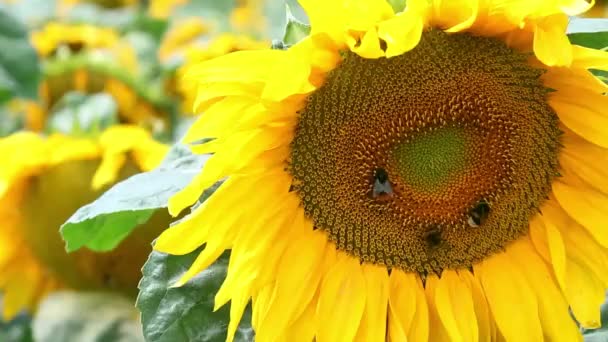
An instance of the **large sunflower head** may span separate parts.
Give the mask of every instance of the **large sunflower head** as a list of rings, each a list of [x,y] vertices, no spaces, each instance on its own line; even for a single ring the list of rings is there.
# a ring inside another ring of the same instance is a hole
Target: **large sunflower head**
[[[604,166],[608,160],[608,88],[588,70],[608,70],[608,53],[572,45],[565,34],[569,16],[584,12],[591,4],[581,0],[545,1],[470,1],[408,0],[406,9],[398,13],[384,0],[348,1],[300,0],[310,19],[311,34],[286,50],[236,52],[192,67],[188,76],[200,87],[195,104],[204,112],[185,137],[191,142],[214,138],[191,147],[197,153],[214,153],[193,183],[170,200],[173,215],[195,202],[203,190],[222,180],[220,188],[188,217],[162,233],[154,248],[173,254],[189,253],[205,243],[204,250],[178,283],[182,284],[212,263],[226,249],[232,249],[227,278],[215,298],[218,307],[231,300],[230,339],[249,300],[253,302],[253,323],[258,341],[284,340],[296,336],[305,341],[363,341],[528,340],[574,341],[580,339],[577,324],[588,328],[600,325],[599,309],[608,280],[608,229],[608,177]]]
[[[104,132],[97,140],[74,138],[58,134],[45,137],[29,132],[16,133],[0,140],[0,152],[4,159],[0,174],[0,277],[0,289],[3,294],[3,318],[11,318],[22,310],[35,310],[38,303],[49,292],[61,286],[77,289],[117,291],[134,296],[140,275],[139,271],[151,249],[150,243],[167,220],[159,216],[124,241],[113,252],[95,253],[88,250],[81,250],[71,254],[66,253],[58,228],[79,207],[94,200],[113,183],[135,173],[149,170],[158,165],[168,148],[154,141],[146,131],[134,126],[113,126]]]

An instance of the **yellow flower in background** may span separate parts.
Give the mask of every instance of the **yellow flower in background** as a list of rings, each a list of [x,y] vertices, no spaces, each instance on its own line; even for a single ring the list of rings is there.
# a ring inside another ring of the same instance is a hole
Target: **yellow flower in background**
[[[20,101],[26,115],[26,127],[31,130],[40,131],[45,125],[48,114],[56,103],[68,92],[75,91],[89,94],[105,92],[111,95],[117,103],[121,122],[138,124],[155,132],[166,130],[170,125],[170,117],[167,107],[158,101],[152,100],[149,94],[143,94],[146,83],[138,80],[138,65],[135,50],[120,38],[119,34],[111,29],[86,25],[73,25],[58,23],[50,23],[41,31],[32,33],[32,39],[45,64],[45,72],[39,88],[40,101]],[[62,48],[68,49],[69,55],[60,57],[54,53]]]
[[[106,253],[94,253],[88,250],[83,250],[67,255],[58,228],[80,207],[95,199],[112,184],[135,173],[149,170],[157,166],[167,151],[167,147],[153,140],[148,132],[136,126],[119,126],[110,127],[96,139],[80,139],[58,134],[45,137],[29,132],[22,132],[0,139],[0,152],[4,159],[0,174],[0,276],[0,288],[3,293],[3,319],[9,319],[22,310],[33,311],[46,294],[61,286],[77,289],[118,291],[133,296],[136,292],[142,266],[151,250],[150,244],[168,221],[158,215],[121,243],[114,251]]]
[[[152,0],[149,2],[148,13],[153,18],[165,19],[171,16],[172,13],[175,8],[181,5],[183,5],[189,2],[189,0]]]
[[[177,21],[167,32],[164,36],[158,51],[158,58],[163,63],[169,63],[171,59],[179,57],[183,55],[184,50],[201,38],[209,32],[209,28],[198,16]]]
[[[260,33],[265,31],[267,28],[267,23],[266,18],[264,15],[264,11],[267,1],[263,0],[235,0],[235,6],[230,17],[230,22],[232,27],[241,32],[256,32]]]
[[[290,340],[315,341],[475,341],[479,340],[536,341],[581,341],[576,321],[584,328],[597,328],[608,279],[608,176],[605,166],[608,161],[607,87],[587,70],[608,70],[608,53],[571,45],[565,33],[569,15],[581,14],[592,4],[579,0],[547,1],[446,1],[408,0],[406,10],[397,14],[385,0],[351,1],[300,0],[313,26],[310,35],[287,50],[240,51],[192,66],[188,76],[199,85],[195,111],[204,112],[185,136],[186,143],[216,138],[191,147],[195,153],[213,153],[200,174],[168,203],[174,216],[197,201],[202,191],[220,180],[226,180],[212,196],[158,238],[155,250],[181,255],[206,246],[177,285],[183,284],[214,262],[227,249],[232,249],[227,277],[215,298],[216,309],[231,301],[228,337],[230,341],[248,302],[252,301],[252,322],[258,341]]]
[[[64,16],[68,14],[73,7],[79,4],[94,4],[101,7],[110,9],[114,8],[118,8],[132,6],[138,4],[139,0],[58,0],[57,7],[57,11],[60,16]]]
[[[175,79],[177,83],[177,91],[182,99],[182,113],[187,114],[192,114],[193,105],[196,97],[196,84],[184,76],[191,67],[203,61],[237,51],[266,49],[270,46],[270,42],[257,40],[245,35],[240,35],[225,33],[215,37],[206,44],[194,44],[188,47],[185,52],[185,61],[177,70]]]
[[[50,22],[40,30],[32,32],[31,37],[32,44],[42,57],[47,57],[57,52],[60,47],[64,45],[73,52],[79,52],[80,50],[109,48],[114,46],[119,42],[120,38],[119,33],[110,28],[98,27],[86,24],[68,24],[57,22]]]

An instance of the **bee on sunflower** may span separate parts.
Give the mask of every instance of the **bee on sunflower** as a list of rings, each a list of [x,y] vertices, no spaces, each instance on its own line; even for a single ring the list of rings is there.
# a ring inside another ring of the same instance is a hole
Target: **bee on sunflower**
[[[227,249],[231,250],[227,276],[215,299],[216,309],[231,301],[228,337],[230,341],[248,303],[252,302],[252,323],[258,341],[293,340],[312,341],[478,341],[571,341],[582,340],[578,327],[592,328],[600,326],[599,308],[608,284],[608,186],[605,165],[608,160],[608,87],[589,71],[608,70],[608,52],[572,45],[565,34],[569,16],[583,13],[593,5],[583,0],[535,1],[408,0],[406,9],[397,13],[385,0],[345,1],[299,0],[311,23],[310,34],[288,49],[238,51],[191,67],[187,75],[198,87],[194,111],[203,112],[185,136],[195,153],[213,153],[200,174],[168,203],[173,216],[196,202],[204,190],[224,179],[218,190],[184,219],[169,228],[156,240],[155,250],[176,255],[188,254],[204,244],[204,249],[176,285],[182,285],[211,264]]]

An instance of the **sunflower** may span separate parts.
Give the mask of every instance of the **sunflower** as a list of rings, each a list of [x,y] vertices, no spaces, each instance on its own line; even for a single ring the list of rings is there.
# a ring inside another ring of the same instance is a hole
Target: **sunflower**
[[[51,22],[40,31],[33,33],[31,39],[44,62],[44,73],[39,89],[40,100],[36,102],[23,102],[21,105],[26,113],[27,129],[38,131],[43,130],[48,114],[59,100],[69,91],[76,91],[88,94],[103,92],[109,93],[117,101],[120,122],[130,124],[137,124],[156,132],[166,131],[170,125],[171,104],[160,94],[154,92],[139,76],[137,59],[135,50],[120,38],[119,34],[112,29],[85,25],[71,25]]]
[[[44,26],[41,30],[35,31],[31,34],[31,41],[34,47],[42,57],[47,57],[57,53],[60,48],[65,46],[72,52],[89,49],[109,48],[117,44],[120,39],[119,33],[110,28],[97,27],[92,25],[84,24],[68,24],[57,22],[51,22]]]
[[[148,8],[148,13],[151,17],[161,19],[165,19],[170,17],[175,8],[188,3],[189,0],[150,0]]]
[[[591,74],[588,69],[608,70],[608,53],[572,45],[565,34],[569,15],[577,15],[592,6],[584,1],[470,1],[408,0],[406,9],[398,13],[384,0],[348,1],[300,0],[311,21],[311,34],[286,50],[240,51],[191,67],[189,75],[198,85],[197,110],[204,112],[185,137],[188,143],[214,138],[192,146],[194,153],[213,153],[199,175],[170,201],[169,210],[174,215],[196,202],[203,190],[223,179],[220,188],[185,219],[170,227],[156,241],[155,250],[178,255],[189,253],[204,244],[204,249],[176,285],[181,285],[206,268],[227,249],[232,249],[227,276],[215,299],[216,309],[231,300],[228,340],[232,337],[248,302],[252,301],[252,322],[258,341],[290,340],[315,341],[444,341],[504,340],[511,341],[580,341],[578,325],[590,329],[600,326],[600,308],[608,281],[608,174],[605,168],[608,157],[608,87]]]
[[[230,22],[232,26],[239,31],[244,32],[251,32],[251,31],[260,33],[267,29],[267,23],[265,19],[264,12],[266,1],[264,0],[235,0],[235,6],[230,16]]]
[[[104,8],[109,9],[113,9],[134,6],[138,4],[138,0],[59,0],[57,5],[57,9],[59,16],[64,16],[68,14],[74,7],[80,4],[92,4]]]
[[[181,57],[184,50],[194,42],[204,36],[209,32],[209,26],[203,22],[199,17],[192,17],[181,20],[175,23],[167,32],[164,36],[158,51],[158,57],[161,62],[166,64],[177,58]]]
[[[93,200],[115,182],[137,172],[146,171],[156,167],[167,151],[167,147],[154,141],[147,132],[138,127],[125,125],[108,128],[97,140],[76,138],[58,134],[46,137],[30,132],[20,132],[0,140],[0,152],[4,159],[0,174],[0,266],[0,289],[3,293],[3,318],[8,319],[23,310],[35,310],[37,303],[50,292],[60,287],[113,290],[131,295],[135,294],[140,274],[139,270],[150,252],[150,243],[163,225],[159,216],[127,239],[112,252],[98,254],[87,250],[81,250],[69,255],[64,251],[64,244],[59,233],[59,227],[75,210]]]

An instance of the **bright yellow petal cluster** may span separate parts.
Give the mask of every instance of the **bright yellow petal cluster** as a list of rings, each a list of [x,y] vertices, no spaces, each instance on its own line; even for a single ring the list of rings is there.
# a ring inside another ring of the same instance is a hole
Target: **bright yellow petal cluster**
[[[349,341],[407,341],[470,341],[485,340],[530,341],[576,341],[582,339],[569,310],[583,327],[594,328],[600,325],[599,308],[608,284],[608,186],[605,165],[608,160],[607,86],[593,76],[587,69],[608,70],[608,53],[571,45],[565,34],[568,17],[585,11],[593,4],[580,0],[523,1],[475,0],[408,0],[406,10],[396,14],[384,0],[350,1],[301,0],[312,25],[311,35],[287,50],[241,51],[192,66],[188,75],[199,87],[195,108],[205,111],[189,131],[186,142],[215,137],[208,143],[192,146],[194,153],[213,153],[201,173],[186,188],[171,199],[169,209],[174,216],[197,201],[203,190],[226,178],[217,191],[185,219],[168,229],[157,241],[155,249],[172,254],[186,254],[205,244],[205,248],[177,284],[182,285],[213,262],[227,249],[232,249],[227,278],[216,296],[216,308],[231,301],[231,319],[228,335],[230,341],[248,301],[252,300],[256,340]],[[530,63],[547,70],[541,81],[554,91],[547,100],[557,114],[564,133],[560,161],[562,177],[554,181],[550,197],[530,224],[530,233],[507,246],[505,251],[473,265],[473,269],[446,270],[440,275],[422,276],[393,268],[389,274],[385,267],[364,263],[340,250],[305,217],[297,195],[289,190],[293,177],[284,170],[299,110],[305,105],[306,97],[321,86],[327,73],[338,65],[343,51],[350,50],[367,59],[397,56],[414,48],[427,28],[436,28],[455,34],[465,32],[499,39],[520,52],[532,54]]]

